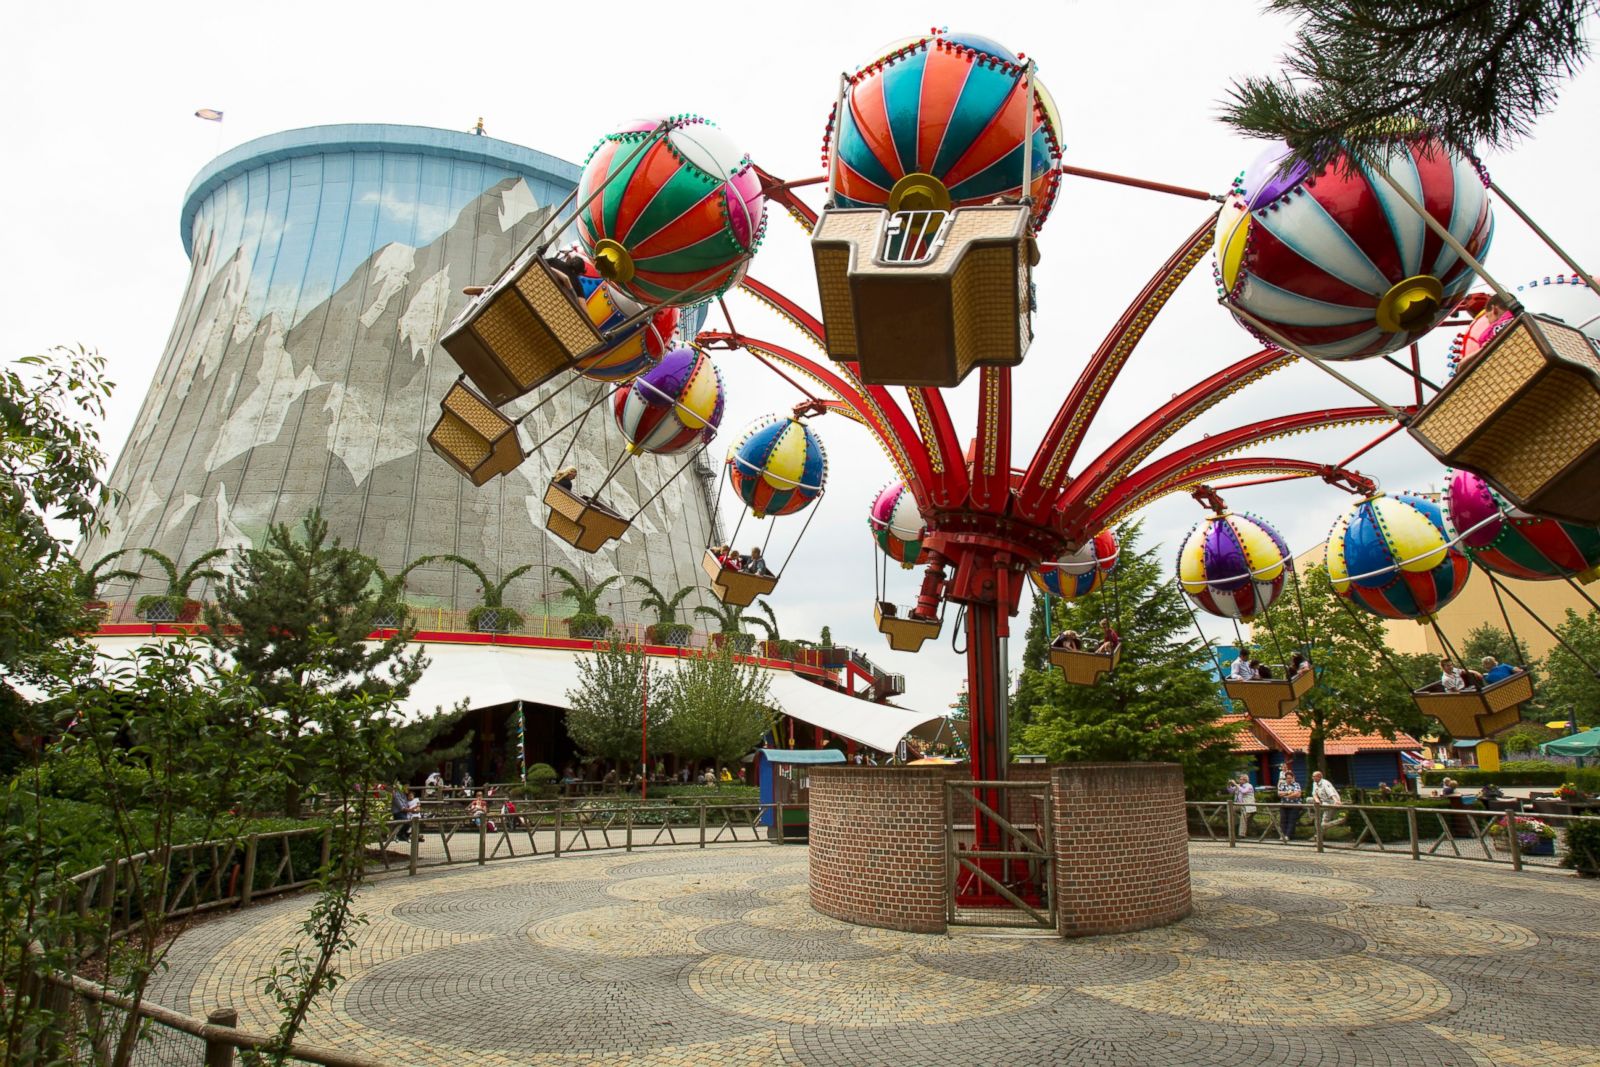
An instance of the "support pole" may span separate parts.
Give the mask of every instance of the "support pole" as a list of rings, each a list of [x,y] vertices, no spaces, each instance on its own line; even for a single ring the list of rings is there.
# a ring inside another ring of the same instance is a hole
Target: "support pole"
[[[1001,607],[994,603],[968,603],[965,611],[967,644],[971,771],[974,781],[999,781],[1005,779],[1008,762],[1004,728],[1006,675],[1002,659],[1004,643],[999,633]],[[974,810],[974,847],[981,850],[1000,850],[1000,829],[980,811]],[[974,797],[996,811],[1000,810],[999,790],[990,788]]]

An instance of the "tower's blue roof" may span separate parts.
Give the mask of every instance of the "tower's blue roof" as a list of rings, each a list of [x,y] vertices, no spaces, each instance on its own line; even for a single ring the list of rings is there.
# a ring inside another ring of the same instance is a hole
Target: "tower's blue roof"
[[[576,186],[582,169],[576,165],[530,148],[485,136],[421,126],[352,123],[310,127],[279,132],[248,141],[216,157],[197,173],[185,195],[180,218],[180,234],[186,254],[192,253],[192,224],[200,205],[211,193],[237,175],[269,163],[300,156],[349,151],[393,151],[489,163],[547,178],[553,182]]]

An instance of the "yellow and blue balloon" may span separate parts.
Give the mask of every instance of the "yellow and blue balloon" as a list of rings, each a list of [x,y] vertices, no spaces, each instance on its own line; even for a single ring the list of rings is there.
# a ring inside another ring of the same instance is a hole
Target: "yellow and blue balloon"
[[[731,485],[756,518],[793,514],[805,508],[823,492],[827,471],[826,454],[818,436],[798,418],[769,416],[753,425],[730,451],[726,464]]]
[[[1463,590],[1470,572],[1469,560],[1448,535],[1440,504],[1409,494],[1377,495],[1356,503],[1336,520],[1326,545],[1326,567],[1335,592],[1378,617],[1426,622]]]

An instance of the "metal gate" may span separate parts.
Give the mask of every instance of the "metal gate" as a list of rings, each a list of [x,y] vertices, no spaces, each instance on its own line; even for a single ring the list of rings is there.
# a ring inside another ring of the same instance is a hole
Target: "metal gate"
[[[946,917],[949,924],[989,926],[1037,926],[1055,929],[1052,812],[1049,785],[1046,781],[949,781],[945,782],[944,819],[946,854]]]

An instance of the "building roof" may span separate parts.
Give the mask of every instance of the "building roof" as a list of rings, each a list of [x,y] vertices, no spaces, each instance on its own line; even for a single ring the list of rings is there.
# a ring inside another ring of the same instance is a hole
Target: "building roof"
[[[1218,721],[1220,725],[1228,726],[1241,723],[1245,724],[1243,729],[1239,729],[1234,735],[1232,743],[1232,751],[1246,753],[1266,752],[1271,750],[1250,727],[1250,717],[1246,715],[1224,715]]]
[[[1417,749],[1421,742],[1405,733],[1397,733],[1392,740],[1377,734],[1371,734],[1350,730],[1336,730],[1329,735],[1325,742],[1325,754],[1332,756],[1345,756],[1365,752],[1395,752]],[[1305,754],[1309,749],[1310,729],[1291,717],[1279,720],[1257,720],[1252,727],[1271,750]]]

